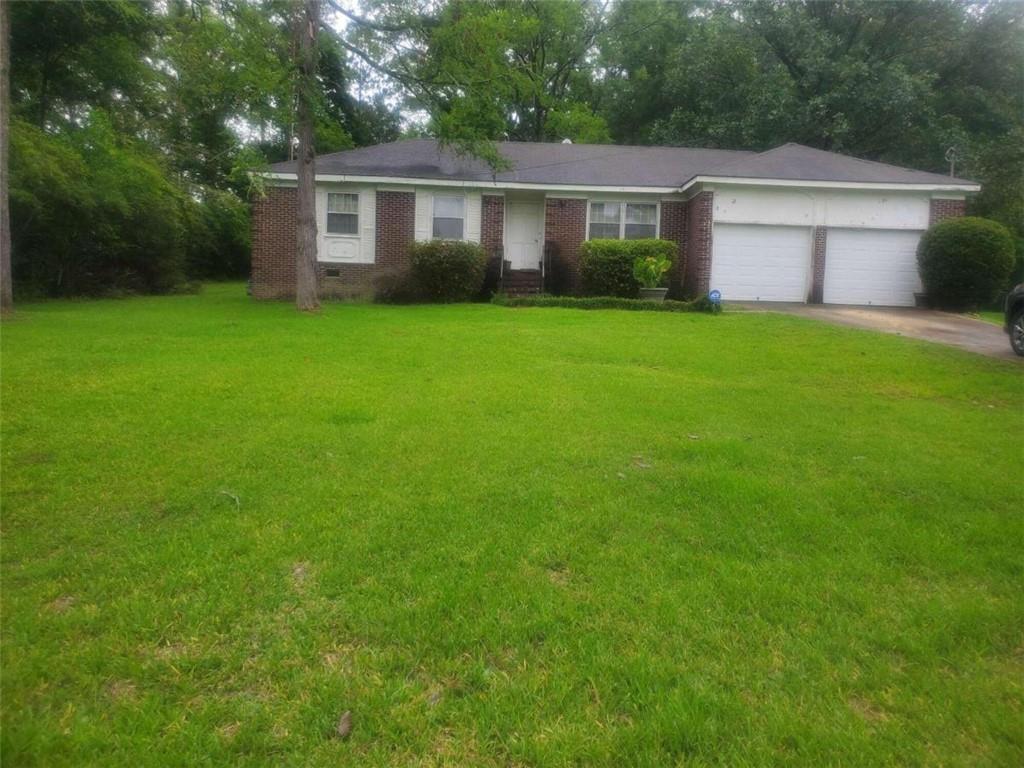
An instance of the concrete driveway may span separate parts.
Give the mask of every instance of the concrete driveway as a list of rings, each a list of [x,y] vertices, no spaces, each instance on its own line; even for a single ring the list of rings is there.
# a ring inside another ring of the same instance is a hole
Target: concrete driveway
[[[818,305],[738,302],[728,305],[751,311],[771,311],[797,315],[835,324],[888,333],[944,344],[987,356],[1005,359],[1022,360],[1011,351],[1008,338],[1000,326],[984,321],[951,313],[913,308],[892,308],[834,305]]]

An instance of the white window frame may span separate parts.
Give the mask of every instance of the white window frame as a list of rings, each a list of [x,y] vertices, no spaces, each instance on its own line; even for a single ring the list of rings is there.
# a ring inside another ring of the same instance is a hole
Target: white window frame
[[[324,199],[324,208],[325,214],[323,232],[324,237],[360,239],[361,234],[361,217],[362,206],[361,193],[357,191],[341,190],[328,190]],[[351,195],[357,198],[355,214],[345,214],[345,215],[356,215],[356,231],[353,233],[343,233],[333,232],[329,231],[330,201],[330,195]]]
[[[586,235],[585,240],[591,240],[590,230],[591,222],[591,203],[614,203],[620,205],[620,215],[618,240],[625,240],[626,204],[641,205],[654,205],[656,209],[654,239],[660,239],[661,205],[661,200],[643,200],[616,198],[587,198],[586,209]]]
[[[435,193],[431,195],[431,207],[430,228],[431,240],[451,240],[454,238],[445,238],[434,236],[434,226],[436,202],[439,197],[443,198],[460,199],[462,202],[462,214],[461,218],[462,224],[462,230],[461,237],[454,239],[460,241],[466,242],[467,216],[467,198],[465,194],[439,194]],[[456,218],[454,217],[442,217],[445,218]]]

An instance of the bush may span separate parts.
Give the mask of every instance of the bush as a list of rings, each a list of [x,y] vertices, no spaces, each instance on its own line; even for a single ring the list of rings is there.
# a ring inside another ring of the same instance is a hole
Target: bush
[[[373,299],[375,303],[390,304],[412,304],[420,300],[421,295],[413,278],[409,271],[390,271],[377,276],[374,281],[374,295]]]
[[[935,306],[952,309],[972,309],[989,303],[998,291],[1004,288],[1012,270],[1014,257],[1014,243],[1008,230],[997,222],[975,217],[948,218],[931,227],[924,235],[919,243],[917,256],[922,282],[929,300]]]
[[[510,297],[503,294],[495,295],[492,304],[509,307],[554,307],[589,310],[604,309],[615,309],[635,311],[690,312],[702,312],[716,314],[721,311],[721,305],[712,302],[705,296],[689,301],[664,300],[658,301],[613,297],[577,297],[544,295],[538,296],[524,296]]]
[[[677,254],[677,244],[670,241],[654,239],[620,240],[594,239],[581,244],[581,257],[580,268],[584,291],[591,296],[611,296],[627,298],[635,298],[638,294],[640,285],[634,273],[634,264],[638,259],[655,258],[671,259]]]
[[[433,240],[413,244],[411,258],[411,274],[424,300],[439,302],[467,301],[478,295],[482,287],[486,270],[487,256],[483,247],[478,244],[451,240]]]

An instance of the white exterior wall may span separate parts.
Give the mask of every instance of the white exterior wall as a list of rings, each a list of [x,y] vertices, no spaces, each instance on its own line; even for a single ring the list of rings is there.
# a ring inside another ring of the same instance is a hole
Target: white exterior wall
[[[435,194],[451,196],[456,195],[464,195],[465,201],[464,240],[477,243],[481,241],[482,196],[480,190],[468,189],[417,187],[415,191],[415,240],[423,241],[432,239],[433,225],[433,199]]]
[[[931,193],[925,192],[878,191],[765,188],[730,186],[723,183],[704,187],[714,191],[714,222],[886,229],[924,230],[928,228]]]
[[[318,262],[337,263],[372,264],[375,260],[376,207],[376,186],[341,184],[317,184],[315,199],[316,210]],[[332,234],[327,232],[327,196],[329,192],[359,193],[359,233],[355,235]]]

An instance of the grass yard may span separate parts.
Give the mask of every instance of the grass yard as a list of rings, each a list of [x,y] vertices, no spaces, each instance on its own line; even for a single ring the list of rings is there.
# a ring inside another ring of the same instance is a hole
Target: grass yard
[[[974,316],[984,321],[998,325],[1002,327],[1005,322],[1005,317],[1003,311],[989,310],[982,310],[977,312]]]
[[[418,307],[327,304],[321,316],[298,316],[289,305],[252,302],[239,285],[216,285],[197,296],[26,305],[2,331],[2,757],[4,766],[502,766],[1021,765],[1024,761],[1024,366],[910,340],[762,313],[703,315],[468,306]],[[353,712],[349,739],[331,737],[344,710]]]

